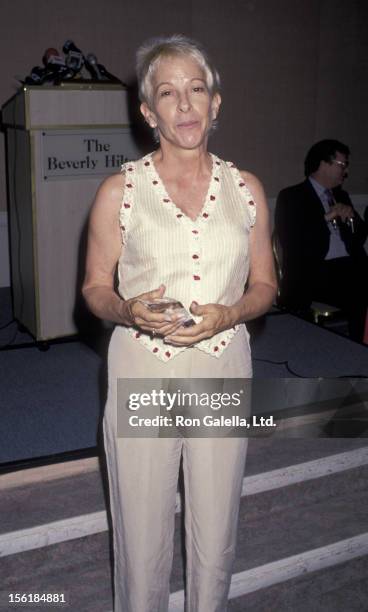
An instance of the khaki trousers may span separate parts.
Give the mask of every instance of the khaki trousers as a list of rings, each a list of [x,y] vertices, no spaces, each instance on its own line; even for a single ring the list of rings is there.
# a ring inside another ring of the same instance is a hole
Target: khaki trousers
[[[235,438],[118,438],[116,434],[117,378],[236,378],[251,377],[250,351],[246,331],[242,327],[219,360],[196,349],[188,349],[167,363],[163,363],[117,326],[114,331],[109,350],[109,390],[104,419],[104,438],[108,469],[114,545],[114,576],[115,612],[168,612],[169,584],[172,561],[176,495],[180,461],[182,456],[184,478],[185,500],[184,507],[186,556],[187,560],[185,612],[225,612],[235,552],[238,514],[248,440]]]

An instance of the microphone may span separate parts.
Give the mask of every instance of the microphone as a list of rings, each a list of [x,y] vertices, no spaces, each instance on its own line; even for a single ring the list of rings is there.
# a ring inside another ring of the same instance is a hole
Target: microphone
[[[46,69],[38,66],[34,66],[31,70],[31,71],[30,75],[25,78],[24,83],[27,85],[40,85],[44,82],[46,75]]]
[[[66,56],[65,60],[66,66],[70,69],[75,73],[79,72],[83,66],[85,61],[83,54],[80,49],[77,48],[73,41],[68,39],[64,44],[62,49]]]
[[[97,58],[94,54],[90,53],[86,56],[86,66],[89,71],[94,79],[101,81],[108,81],[117,83],[121,83],[120,79],[119,79],[107,71],[107,70],[103,65],[98,63]]]
[[[39,67],[38,66],[33,67],[29,76],[27,76],[24,82],[27,85],[38,85],[40,86],[49,81],[55,81],[56,76],[54,71],[46,68]]]
[[[92,78],[96,80],[101,81],[105,80],[99,68],[99,64],[97,63],[97,59],[95,55],[91,53],[88,53],[85,59],[85,64],[87,69],[90,73]]]
[[[42,85],[46,82],[51,81],[57,85],[63,80],[67,80],[72,79],[76,73],[67,66],[64,59],[55,48],[50,47],[45,50],[42,59],[44,67],[36,66],[32,68],[30,75],[25,78],[24,84],[29,85]]]
[[[66,65],[64,59],[63,59],[55,48],[48,48],[44,53],[43,58],[43,62],[46,67],[50,67],[50,69],[55,69],[55,70],[60,66],[65,67]]]
[[[63,80],[68,80],[74,77],[74,72],[65,64],[65,60],[58,52],[55,48],[47,48],[43,56],[43,62],[45,66],[48,77],[56,84]]]

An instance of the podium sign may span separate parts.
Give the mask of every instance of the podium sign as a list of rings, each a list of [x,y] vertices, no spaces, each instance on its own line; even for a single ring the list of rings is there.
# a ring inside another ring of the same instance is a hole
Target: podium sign
[[[71,178],[78,178],[85,176],[101,177],[118,172],[122,164],[137,157],[137,150],[132,139],[130,128],[125,129],[103,130],[54,130],[42,131],[43,171],[44,180],[62,180],[66,177]]]

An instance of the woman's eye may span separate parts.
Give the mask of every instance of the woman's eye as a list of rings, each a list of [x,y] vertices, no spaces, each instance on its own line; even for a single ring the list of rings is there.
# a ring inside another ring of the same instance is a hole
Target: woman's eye
[[[171,93],[171,91],[169,90],[164,90],[160,92],[160,97],[166,97],[170,95]]]
[[[200,93],[204,92],[204,87],[202,86],[197,86],[193,88],[193,91],[196,93]]]

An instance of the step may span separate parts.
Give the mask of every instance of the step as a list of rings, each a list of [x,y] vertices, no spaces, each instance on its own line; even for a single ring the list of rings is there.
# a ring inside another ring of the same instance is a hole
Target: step
[[[357,537],[368,532],[367,506],[368,502],[368,493],[367,486],[368,468],[364,467],[279,489],[242,498],[240,506],[236,561],[233,570],[235,574],[282,559],[301,554],[311,549],[330,546],[337,542]],[[180,540],[176,540],[174,556],[173,590],[177,591],[183,588],[183,573],[180,548]],[[341,552],[337,552],[334,559],[332,554],[331,563],[338,562]],[[177,517],[177,534],[179,534],[179,517]]]
[[[40,468],[31,474],[26,472],[23,477],[29,481],[23,486],[18,486],[22,476],[18,474],[4,476],[1,483],[2,503],[0,513],[0,556],[6,555],[71,539],[98,533],[107,529],[107,520],[104,491],[107,479],[102,479],[97,459],[81,460],[81,473],[76,472],[77,466],[65,465],[65,470],[69,472],[69,477],[58,478],[54,476],[63,474],[63,466],[49,468],[55,478],[48,480],[47,468]],[[308,449],[303,444],[297,449],[297,442],[301,443],[306,441],[289,440],[286,446],[285,441],[258,439],[250,441],[242,494],[249,497],[261,492],[261,505],[266,507],[274,489],[284,489],[284,506],[289,504],[289,493],[294,494],[290,486],[299,483],[308,486],[309,492],[320,488],[319,479],[328,474],[342,474],[341,479],[344,483],[344,471],[368,464],[368,447],[353,447],[357,444],[336,444],[337,440],[327,446],[330,451],[349,447],[354,449],[321,457],[323,444],[325,454],[327,450],[324,440],[311,445],[310,454],[317,458],[294,465],[287,465],[291,460],[306,458]],[[283,466],[256,474],[255,468]],[[180,512],[180,498],[178,494],[176,511]],[[340,480],[336,477],[331,483],[332,488]],[[268,463],[261,459],[267,455],[271,458]],[[36,480],[38,472],[41,480]]]
[[[278,561],[278,572],[274,570],[271,578],[266,575],[271,566],[255,568],[249,572],[241,572],[233,574],[228,612],[311,612],[362,612],[366,610],[368,584],[366,579],[368,567],[368,555],[358,555],[323,567],[323,551],[319,548],[317,553],[310,551],[298,559],[300,568],[294,557]],[[81,612],[110,612],[112,608],[111,579],[108,540],[107,534],[100,534],[26,553],[9,558],[5,572],[0,559],[0,568],[2,572],[2,597],[11,592],[61,592],[65,594],[71,610]],[[182,612],[183,591],[171,591],[169,612]],[[287,578],[291,569],[300,573],[297,577]],[[46,608],[31,607],[38,612]],[[312,568],[319,564],[318,572]],[[262,587],[263,582],[269,586]],[[308,555],[309,567],[306,560]],[[312,564],[313,558],[317,560]]]
[[[229,600],[228,612],[290,612],[365,612],[368,608],[368,554],[323,569],[302,574],[296,578],[282,581],[265,588],[260,589]]]
[[[278,559],[302,553],[303,551],[329,545],[340,540],[352,538],[368,531],[368,491],[367,487],[368,467],[365,466],[335,474],[242,498],[240,508],[237,561],[234,570],[239,571],[274,561]]]
[[[0,559],[1,590],[3,599],[8,592],[35,593],[64,593],[68,604],[65,609],[71,612],[106,612],[112,609],[112,597],[109,534],[106,532],[87,537],[76,539],[13,555]],[[40,612],[44,612],[51,609],[32,605],[29,610]],[[64,606],[60,606],[60,610],[64,610]],[[11,608],[3,608],[8,612]]]
[[[332,612],[334,601],[331,584],[336,591],[341,586],[328,577],[336,572],[342,574],[347,588],[360,579],[367,562],[368,552],[367,513],[368,493],[366,489],[367,468],[361,467],[338,474],[323,477],[314,482],[315,492],[311,495],[310,482],[289,486],[289,505],[285,507],[285,489],[274,490],[272,503],[261,504],[260,499],[266,493],[260,493],[243,498],[241,502],[237,553],[230,595],[233,599],[230,610],[241,610],[246,602],[250,602],[244,609],[255,611],[273,609],[282,612],[282,607],[268,608],[268,601],[277,601],[269,593],[271,589],[276,589],[280,600],[287,595],[286,602],[291,601],[291,592],[287,585],[295,585],[296,591],[306,589],[310,596],[309,602],[313,602],[314,576],[318,576],[321,586],[315,597],[330,600]],[[3,592],[65,592],[71,602],[73,611],[108,612],[111,608],[109,533],[100,533],[0,558]],[[183,592],[183,571],[180,526],[181,515],[176,515],[173,570],[171,580],[171,612],[182,610]],[[365,584],[360,582],[358,587],[364,595]]]

